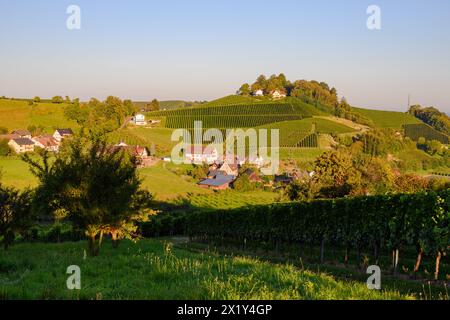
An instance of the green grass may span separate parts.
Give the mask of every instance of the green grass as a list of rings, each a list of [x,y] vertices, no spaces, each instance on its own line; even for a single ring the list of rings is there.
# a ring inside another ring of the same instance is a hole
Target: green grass
[[[9,130],[20,129],[27,129],[29,125],[43,126],[46,132],[53,133],[54,128],[75,128],[78,126],[75,122],[67,120],[64,115],[64,111],[63,111],[65,104],[39,103],[33,106],[28,105],[27,101],[10,100],[0,99],[0,127],[5,127]]]
[[[422,122],[411,115],[406,113],[390,111],[385,111],[373,110],[358,108],[353,108],[354,111],[361,114],[365,117],[372,121],[376,127],[383,128],[402,129],[402,126],[406,124],[418,124]]]
[[[99,257],[83,259],[86,243],[40,244],[19,244],[0,254],[0,299],[111,299],[115,300],[132,299],[198,300],[219,299],[230,300],[253,299],[278,299],[282,300],[299,299],[398,299],[409,298],[393,291],[381,292],[368,290],[364,283],[351,281],[340,281],[327,274],[301,270],[289,264],[275,264],[261,261],[255,258],[221,256],[213,253],[205,254],[193,253],[183,249],[175,248],[160,241],[144,240],[136,243],[125,241],[121,243],[119,249],[114,250],[108,242],[104,244]],[[81,270],[81,290],[69,291],[66,286],[67,276],[66,270],[69,265],[78,265]]]
[[[273,192],[256,191],[250,192],[240,192],[232,190],[228,190],[208,195],[198,195],[191,197],[191,205],[202,208],[225,209],[229,209],[242,207],[246,206],[255,205],[270,204],[275,202],[278,195]]]
[[[201,188],[189,177],[180,176],[168,169],[173,165],[170,164],[162,163],[156,166],[139,170],[140,175],[143,180],[143,187],[149,190],[153,194],[154,194],[157,200],[169,200],[185,196],[189,194],[211,194],[213,191]]]
[[[20,189],[24,189],[28,187],[35,187],[37,184],[37,180],[31,173],[27,164],[17,157],[0,157],[0,171],[2,175],[0,181],[5,185],[9,186],[13,186]]]

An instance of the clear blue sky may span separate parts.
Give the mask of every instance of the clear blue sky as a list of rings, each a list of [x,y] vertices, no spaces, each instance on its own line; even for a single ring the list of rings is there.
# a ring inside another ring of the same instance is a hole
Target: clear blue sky
[[[412,95],[412,102],[435,106],[450,112],[450,1],[378,0],[317,0],[313,1],[211,0],[118,1],[112,0],[0,0],[0,95],[22,97],[64,95],[86,99],[93,96],[101,98],[111,94],[136,100],[161,99],[212,99],[233,93],[243,82],[251,82],[260,74],[285,73],[289,79],[314,79],[327,82],[333,86],[355,106],[405,110],[408,92]],[[366,27],[366,9],[371,3],[380,6],[382,17],[382,31],[369,31]],[[79,5],[82,13],[80,31],[69,31],[66,27],[66,8],[71,4]]]

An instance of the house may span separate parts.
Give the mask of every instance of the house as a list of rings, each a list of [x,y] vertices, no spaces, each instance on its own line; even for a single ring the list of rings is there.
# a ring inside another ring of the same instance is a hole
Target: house
[[[20,153],[33,152],[34,150],[35,144],[31,139],[27,138],[14,138],[16,139],[11,139],[8,143],[8,144],[16,153]]]
[[[192,147],[187,149],[188,150],[184,150],[186,160],[195,163],[199,164],[200,163],[206,163],[211,164],[219,160],[219,155],[217,149],[213,147],[193,146]]]
[[[211,179],[210,178],[200,181],[198,184],[200,187],[215,190],[225,190],[229,188],[231,183],[235,180],[235,176],[221,175],[217,175],[215,178]]]
[[[280,90],[275,90],[271,92],[271,95],[273,99],[279,99],[286,98],[286,93]]]
[[[32,135],[30,131],[26,130],[14,130],[11,134],[19,136],[21,138],[26,138],[31,139]]]
[[[52,152],[58,152],[59,150],[59,144],[58,142],[53,136],[49,135],[43,135],[45,136],[41,136],[33,138],[32,140],[35,144],[35,146],[46,150]]]
[[[274,181],[276,184],[287,185],[293,182],[295,180],[288,174],[283,174],[281,175],[275,175],[274,180]]]
[[[257,91],[253,92],[253,95],[256,96],[264,96],[264,94],[263,90],[255,90]]]
[[[225,173],[225,175],[232,176],[238,176],[239,169],[238,164],[234,163],[231,163],[226,161],[226,162],[223,163],[218,170],[221,172]]]
[[[149,153],[147,148],[143,146],[130,146],[124,142],[121,142],[109,148],[110,152],[115,152],[122,151],[126,152],[131,156],[135,157],[135,164],[139,167],[148,167],[156,163],[155,158],[151,157]]]
[[[74,134],[72,130],[69,128],[67,129],[56,129],[55,133],[53,135],[56,141],[61,142],[62,140],[63,139],[71,136]]]
[[[133,124],[137,125],[138,126],[142,126],[147,125],[147,123],[145,119],[145,115],[141,114],[136,114],[132,119]]]
[[[248,176],[249,181],[253,183],[263,183],[264,181],[259,175],[257,170],[252,168],[247,168],[249,169],[245,170],[243,174],[247,176]]]

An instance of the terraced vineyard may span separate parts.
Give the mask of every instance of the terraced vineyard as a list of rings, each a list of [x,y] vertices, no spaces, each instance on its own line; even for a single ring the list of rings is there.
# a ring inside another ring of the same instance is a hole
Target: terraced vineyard
[[[405,135],[415,141],[420,140],[418,139],[422,137],[428,140],[436,140],[442,142],[440,143],[449,144],[450,142],[450,137],[436,130],[432,127],[426,124],[422,123],[423,124],[408,124],[404,126]]]

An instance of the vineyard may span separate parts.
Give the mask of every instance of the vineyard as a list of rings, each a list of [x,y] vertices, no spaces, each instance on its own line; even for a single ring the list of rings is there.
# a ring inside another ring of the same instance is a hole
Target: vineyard
[[[179,128],[194,128],[194,121],[202,121],[203,128],[247,128],[260,126],[271,123],[278,122],[296,120],[302,120],[302,115],[288,114],[286,115],[220,115],[210,116],[206,115],[190,116],[168,116],[166,122],[166,127],[174,129]]]
[[[405,254],[405,248],[417,248],[417,252],[412,254],[417,259],[410,269],[417,273],[425,259],[431,260],[435,267],[435,279],[444,278],[439,276],[441,261],[447,261],[445,257],[449,246],[450,210],[450,193],[448,190],[438,194],[433,192],[403,195],[386,195],[282,204],[267,205],[229,210],[202,211],[175,217],[174,220],[166,219],[169,224],[163,227],[171,229],[175,226],[182,229],[172,229],[171,232],[185,234],[199,241],[218,244],[227,242],[252,243],[256,245],[271,244],[277,247],[282,244],[297,244],[300,251],[304,247],[321,246],[320,259],[326,254],[324,246],[346,250],[345,260],[352,251],[357,254],[361,262],[363,250],[376,264],[381,254],[392,255],[392,268],[396,272],[400,258]],[[448,273],[448,264],[443,264],[442,268]]]
[[[405,135],[410,138],[414,141],[418,141],[422,137],[429,141],[434,140],[439,141],[444,144],[450,144],[450,137],[447,135],[436,130],[429,125],[422,123],[424,124],[412,124],[404,125]]]
[[[226,115],[241,116],[274,115],[300,115],[303,117],[310,117],[314,115],[319,115],[323,114],[312,106],[304,103],[291,104],[283,103],[266,103],[241,104],[206,107],[201,107],[180,109],[160,111],[149,113],[153,116],[163,116],[167,117],[176,116],[182,117],[189,116],[222,116]]]

